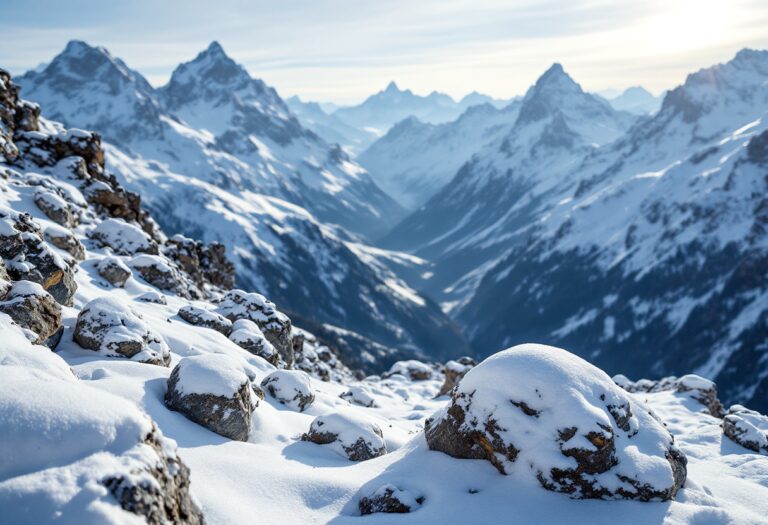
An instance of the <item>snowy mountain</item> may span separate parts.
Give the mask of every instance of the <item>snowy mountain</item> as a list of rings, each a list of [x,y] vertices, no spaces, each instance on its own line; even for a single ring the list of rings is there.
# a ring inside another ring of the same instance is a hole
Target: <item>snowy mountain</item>
[[[646,115],[655,113],[661,106],[663,96],[656,97],[641,86],[633,86],[625,90],[616,96],[608,98],[608,101],[615,109],[639,115]]]
[[[394,125],[387,134],[375,142],[356,159],[371,175],[378,184],[401,205],[411,210],[418,208],[448,183],[462,165],[486,145],[492,142],[511,127],[516,120],[519,103],[513,102],[503,109],[499,109],[488,103],[470,107],[456,121],[440,124],[424,124],[413,116]]]
[[[765,342],[768,337],[768,290],[764,277],[768,263],[768,240],[766,236],[768,175],[768,51],[742,50],[733,60],[690,75],[684,84],[668,93],[658,114],[637,124],[621,140],[588,156],[562,176],[568,183],[544,202],[537,203],[539,220],[521,226],[518,236],[526,241],[518,244],[484,276],[473,297],[456,312],[477,347],[492,349],[535,337],[565,345],[610,371],[622,370],[634,375],[655,376],[693,371],[718,381],[724,399],[767,409],[768,369],[765,365]]]
[[[328,142],[334,144],[339,144],[353,155],[357,155],[378,138],[377,134],[364,128],[360,128],[349,125],[336,116],[326,112],[318,102],[306,102],[294,95],[285,101],[291,111],[299,120],[303,126],[311,130]]]
[[[396,357],[437,351],[455,355],[469,352],[466,342],[449,319],[433,303],[410,288],[383,265],[360,257],[362,241],[325,221],[347,224],[354,230],[377,231],[398,216],[399,207],[375,185],[365,171],[336,146],[330,146],[300,125],[272,88],[253,78],[226,56],[216,42],[194,60],[178,67],[168,84],[155,92],[142,77],[103,49],[73,41],[43,72],[22,77],[23,93],[69,125],[87,127],[104,126],[106,165],[130,188],[138,192],[165,230],[229,245],[240,286],[268,294],[294,316],[324,332],[325,337],[346,350],[353,365],[371,370],[392,362]]]
[[[518,106],[510,106],[512,123],[461,167],[447,185],[382,239],[382,245],[392,249],[409,251],[434,263],[434,274],[426,281],[417,284],[449,307],[469,297],[484,271],[516,243],[525,241],[520,229],[536,219],[540,203],[558,187],[567,182],[566,174],[601,145],[616,139],[634,122],[634,116],[614,110],[603,100],[586,93],[565,72],[559,64],[555,64],[540,77]]]

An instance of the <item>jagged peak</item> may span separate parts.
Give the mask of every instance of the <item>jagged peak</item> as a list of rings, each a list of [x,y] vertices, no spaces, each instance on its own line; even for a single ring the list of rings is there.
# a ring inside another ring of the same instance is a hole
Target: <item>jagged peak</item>
[[[389,82],[384,91],[386,93],[397,93],[401,92],[401,91],[397,84],[394,80],[393,80]]]
[[[581,88],[564,69],[562,65],[556,62],[551,65],[537,80],[534,88],[539,90],[548,89],[556,89],[559,91],[565,91],[582,92]]]

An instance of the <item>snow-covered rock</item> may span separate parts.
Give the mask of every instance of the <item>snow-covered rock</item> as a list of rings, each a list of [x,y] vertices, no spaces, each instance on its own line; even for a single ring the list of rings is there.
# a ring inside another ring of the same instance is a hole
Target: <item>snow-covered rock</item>
[[[124,255],[133,255],[137,253],[158,254],[158,245],[149,235],[136,225],[127,222],[121,219],[108,219],[103,221],[95,228],[91,234],[92,238],[113,249],[117,254]]]
[[[56,347],[62,334],[61,319],[61,308],[51,295],[44,290],[39,284],[28,281],[16,281],[0,302],[0,312],[7,314],[20,326],[35,333],[37,338],[32,341],[37,344],[44,344],[52,349]]]
[[[707,413],[715,417],[722,418],[724,413],[724,407],[718,398],[716,383],[694,374],[689,374],[679,378],[671,376],[656,380],[642,379],[635,382],[620,374],[613,377],[613,381],[622,388],[630,393],[645,392],[675,391],[681,393],[687,393],[693,399],[705,407]]]
[[[231,332],[228,337],[231,341],[253,354],[262,357],[273,365],[277,365],[279,355],[273,346],[266,338],[257,324],[249,319],[239,319],[231,324]]]
[[[473,358],[466,356],[446,362],[443,368],[444,380],[443,384],[440,389],[438,396],[448,394],[458,385],[460,381],[469,370],[478,364]]]
[[[69,254],[77,261],[81,261],[85,259],[85,248],[81,241],[75,237],[75,236],[69,229],[55,225],[51,225],[46,227],[43,234],[45,241]]]
[[[375,398],[369,388],[364,385],[352,385],[340,395],[341,398],[346,400],[353,404],[354,404],[368,408],[372,408],[377,406]]]
[[[744,447],[753,451],[768,455],[768,417],[756,411],[750,410],[740,405],[733,405],[728,409],[723,418],[722,426],[724,435],[733,441]]]
[[[142,318],[129,307],[119,300],[110,296],[104,296],[93,300],[84,306],[78,315],[73,335],[74,340],[83,348],[103,352],[107,355],[125,357],[141,362],[165,366],[170,364],[170,350],[162,336],[154,332]]]
[[[193,325],[206,327],[217,331],[227,336],[233,328],[233,323],[225,317],[207,309],[192,305],[186,305],[179,309],[178,314],[180,318]]]
[[[168,408],[180,412],[189,419],[219,434],[234,440],[247,441],[250,434],[252,413],[258,405],[258,400],[252,388],[251,381],[240,363],[233,358],[222,354],[207,354],[184,358],[174,368],[168,380],[165,401]]]
[[[113,286],[122,288],[128,279],[132,274],[130,268],[119,257],[109,256],[101,260],[97,264],[97,270],[100,276],[105,279]]]
[[[292,370],[278,370],[269,374],[262,380],[261,385],[269,394],[274,399],[293,410],[302,412],[314,402],[315,398],[315,394],[312,388],[309,378],[305,372]]]
[[[330,445],[339,454],[353,461],[363,461],[384,455],[387,451],[381,428],[375,423],[361,416],[354,416],[348,413],[335,413],[319,416],[312,421],[309,431],[302,436],[303,440],[322,445]]]
[[[433,374],[432,368],[428,365],[420,361],[414,360],[407,360],[394,363],[390,369],[382,377],[386,378],[395,375],[400,375],[414,381],[426,380],[431,378]]]
[[[60,225],[69,227],[73,226],[75,221],[73,216],[66,201],[55,193],[49,190],[45,190],[41,189],[36,192],[33,200],[40,210],[44,212],[47,217]]]
[[[375,490],[372,494],[362,497],[359,502],[359,508],[361,515],[367,515],[377,513],[408,513],[418,509],[424,502],[425,498],[422,496],[416,496],[410,491],[399,488],[392,484],[385,484]]]
[[[426,422],[425,433],[429,447],[460,458],[489,460],[503,475],[515,469],[526,469],[546,489],[569,494],[573,498],[668,500],[673,498],[686,480],[686,457],[674,444],[674,439],[647,407],[624,392],[602,371],[564,350],[540,345],[527,344],[511,348],[493,355],[468,372],[454,392],[450,406]]]
[[[188,276],[184,275],[180,269],[171,263],[165,257],[158,255],[144,254],[140,254],[130,259],[129,264],[145,281],[159,289],[170,291],[180,296],[187,298],[201,298],[203,294],[195,285]]]

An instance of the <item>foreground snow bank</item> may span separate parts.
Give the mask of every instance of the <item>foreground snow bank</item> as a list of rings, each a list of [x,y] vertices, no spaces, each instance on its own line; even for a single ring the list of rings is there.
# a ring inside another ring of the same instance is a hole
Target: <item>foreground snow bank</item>
[[[673,498],[686,479],[686,457],[674,445],[674,438],[645,406],[618,387],[604,372],[564,350],[528,343],[499,352],[468,372],[454,392],[450,405],[425,424],[428,447],[459,458],[488,459],[503,475],[517,468],[529,470],[546,489],[569,494],[575,498],[666,500]]]

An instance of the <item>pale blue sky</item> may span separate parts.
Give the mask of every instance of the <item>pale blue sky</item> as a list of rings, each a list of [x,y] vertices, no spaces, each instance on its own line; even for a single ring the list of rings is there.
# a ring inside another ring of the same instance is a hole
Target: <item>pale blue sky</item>
[[[352,103],[384,87],[390,79],[421,94],[435,89],[459,97],[475,89],[502,98],[522,93],[553,62],[558,61],[589,91],[641,84],[656,92],[680,83],[688,72],[730,59],[741,47],[768,48],[768,3],[764,0],[594,0],[577,2],[561,0],[376,0],[186,1],[0,0],[0,28],[4,44],[0,48],[0,66],[17,74],[51,59],[72,38],[104,46],[158,86],[166,81],[175,65],[191,58],[212,40],[218,40],[233,58],[286,95],[298,94],[307,98]]]

